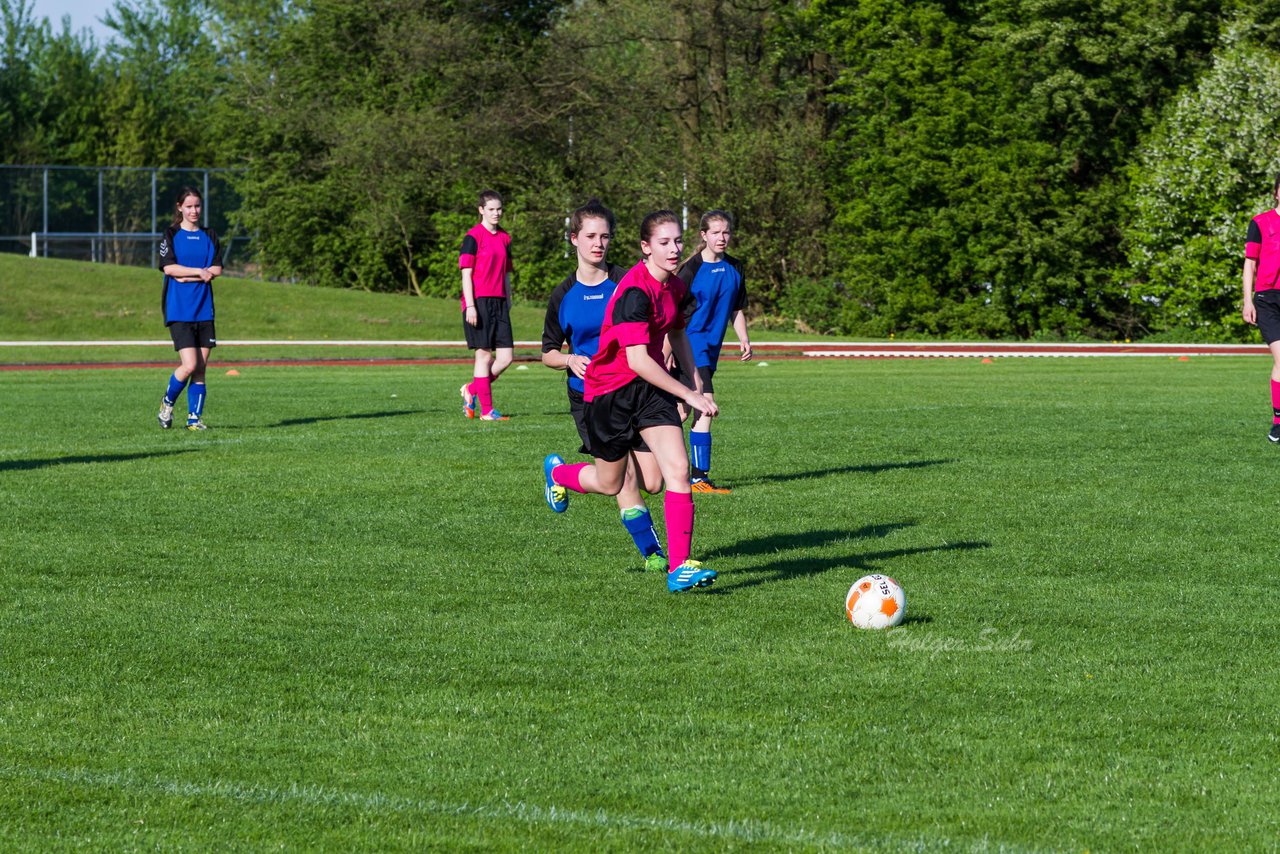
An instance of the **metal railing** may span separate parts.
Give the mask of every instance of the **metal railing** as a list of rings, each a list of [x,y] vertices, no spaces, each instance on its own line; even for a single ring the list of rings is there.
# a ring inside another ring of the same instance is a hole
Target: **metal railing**
[[[224,246],[224,267],[235,266],[241,270],[248,259],[249,237],[237,234],[230,218],[241,202],[230,178],[237,170],[207,168],[34,166],[0,165],[0,251],[20,252],[35,257],[59,257],[107,263],[156,266],[159,237],[172,219],[172,200],[183,186],[199,187],[204,198],[203,225],[216,228]]]

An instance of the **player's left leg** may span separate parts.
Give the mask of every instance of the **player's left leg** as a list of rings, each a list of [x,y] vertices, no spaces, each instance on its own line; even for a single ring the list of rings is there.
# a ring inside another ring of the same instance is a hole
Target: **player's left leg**
[[[512,363],[514,356],[514,339],[510,316],[509,299],[485,299],[484,303],[485,313],[485,323],[488,329],[487,345],[493,356],[488,364],[482,382],[488,388],[489,400],[481,399],[481,420],[492,421],[503,421],[508,419],[500,413],[492,403],[491,386]],[[482,377],[477,369],[476,377]]]
[[[514,347],[498,347],[495,352],[495,357],[490,369],[490,377],[491,381],[496,381],[503,372],[512,364],[514,356]]]
[[[206,429],[202,416],[207,396],[206,377],[207,365],[211,350],[206,346],[202,346],[196,350],[192,350],[197,356],[194,367],[191,373],[187,395],[189,410],[186,426],[188,430],[197,431]]]
[[[683,439],[683,431],[678,425],[660,424],[641,428],[641,435],[657,462],[667,486],[664,498],[668,553],[670,564],[667,579],[669,592],[680,592],[714,584],[716,573],[690,558],[694,518],[694,506],[689,486],[688,458]]]

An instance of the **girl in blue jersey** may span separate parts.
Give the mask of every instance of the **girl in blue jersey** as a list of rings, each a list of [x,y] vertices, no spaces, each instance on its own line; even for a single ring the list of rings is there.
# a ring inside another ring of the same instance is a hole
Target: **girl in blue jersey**
[[[681,267],[678,275],[688,285],[696,306],[687,323],[686,333],[692,348],[703,392],[709,398],[714,399],[713,378],[727,329],[731,321],[739,342],[740,360],[744,362],[753,358],[744,311],[747,301],[742,264],[725,252],[732,236],[732,219],[723,209],[705,212],[700,221],[700,242],[697,253]],[[732,490],[717,485],[710,480],[712,418],[699,412],[690,430],[691,470],[691,487],[694,492],[728,494]],[[692,378],[685,376],[682,380],[691,388],[695,387]]]
[[[577,269],[553,290],[545,317],[542,345],[542,363],[550,368],[567,371],[567,390],[571,413],[582,441],[581,453],[591,453],[584,415],[584,378],[588,364],[597,351],[606,308],[626,270],[608,264],[606,257],[616,223],[613,213],[594,198],[571,214],[569,238],[577,253]],[[622,523],[644,559],[646,570],[666,570],[668,566],[637,482],[635,460],[629,455],[623,485],[617,497]],[[637,452],[648,453],[647,446],[642,445]]]
[[[157,417],[162,428],[172,427],[174,405],[182,390],[190,383],[187,393],[189,411],[186,424],[188,430],[206,430],[202,417],[206,396],[205,374],[210,351],[216,344],[212,283],[222,272],[222,250],[216,232],[200,225],[203,199],[198,190],[186,186],[177,195],[174,220],[162,237],[159,249],[159,266],[165,275],[162,293],[163,316],[180,359],[180,365],[171,376]]]

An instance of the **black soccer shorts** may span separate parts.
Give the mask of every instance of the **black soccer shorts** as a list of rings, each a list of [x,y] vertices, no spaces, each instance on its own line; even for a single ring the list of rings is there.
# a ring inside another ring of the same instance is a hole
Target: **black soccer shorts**
[[[510,317],[510,303],[508,299],[496,297],[477,297],[476,302],[477,326],[473,326],[466,322],[464,310],[463,322],[464,334],[469,349],[495,350],[501,348],[512,348],[514,344],[513,332]]]
[[[216,345],[216,335],[214,322],[210,320],[193,322],[181,321],[172,321],[168,327],[174,345],[175,352],[190,348],[213,349]]]
[[[600,396],[583,405],[588,439],[586,445],[594,457],[611,462],[621,460],[631,451],[647,450],[639,431],[652,426],[681,426],[675,398],[667,392],[637,378],[624,387]]]

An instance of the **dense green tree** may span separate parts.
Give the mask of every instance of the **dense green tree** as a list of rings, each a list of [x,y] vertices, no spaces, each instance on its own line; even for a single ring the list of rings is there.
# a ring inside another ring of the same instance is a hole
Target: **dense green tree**
[[[0,0],[0,161],[13,164],[80,164],[97,162],[105,137],[104,62],[90,32],[72,32],[67,21],[55,32],[47,21],[35,21],[28,0]]]
[[[1273,98],[1280,0],[669,0],[117,0],[105,18],[115,34],[104,44],[33,19],[29,0],[0,0],[0,157],[6,162],[238,168],[239,226],[253,232],[263,272],[319,284],[437,295],[457,293],[456,251],[481,188],[504,192],[517,265],[516,295],[541,299],[572,263],[563,231],[568,211],[592,195],[620,214],[614,261],[634,260],[638,218],[658,206],[687,212],[690,244],[702,211],[723,206],[738,216],[736,253],[747,261],[755,314],[798,320],[815,329],[874,335],[1129,337],[1182,330],[1220,339],[1245,334],[1236,316],[1239,235],[1275,163]],[[139,212],[108,211],[113,229],[144,229]],[[9,210],[25,204],[14,192],[0,201]]]
[[[838,249],[835,267],[843,283],[842,328],[876,334],[905,331],[949,335],[1114,334],[1127,324],[1128,301],[1113,275],[1118,264],[1126,156],[1154,120],[1155,107],[1200,68],[1217,33],[1212,4],[1065,0],[894,3],[870,1],[851,5],[829,1],[813,4],[842,72],[831,99],[841,112],[832,138],[840,168],[834,184]]]
[[[230,105],[238,119],[225,123],[232,152],[246,168],[242,222],[256,233],[262,259],[270,272],[324,284],[442,295],[457,290],[456,249],[464,231],[474,223],[474,194],[489,185],[506,192],[516,185],[510,126],[519,122],[520,103],[511,92],[523,55],[521,27],[544,24],[544,17],[513,21],[501,4],[465,5],[464,11],[420,0],[320,0],[305,5],[236,69]],[[520,221],[519,202],[511,205],[511,220]]]
[[[1280,170],[1280,109],[1275,100],[1280,87],[1280,54],[1250,41],[1255,31],[1242,22],[1228,32],[1210,70],[1172,103],[1165,118],[1141,147],[1133,176],[1133,215],[1125,234],[1132,278],[1131,297],[1149,319],[1149,331],[1190,333],[1207,340],[1238,340],[1252,336],[1240,315],[1242,253],[1247,225],[1252,216],[1275,205],[1270,191]]]

